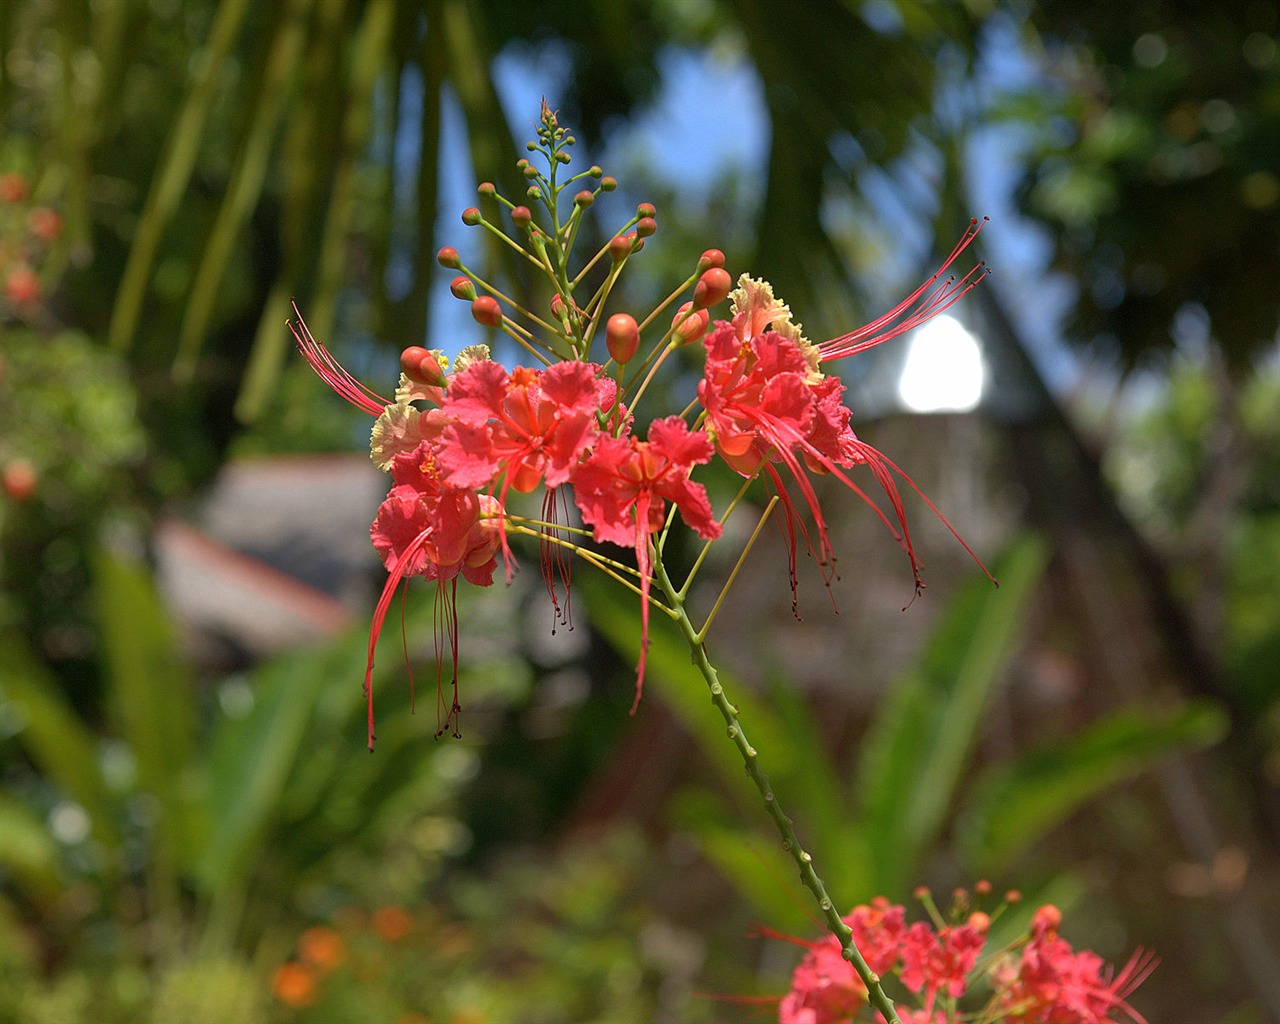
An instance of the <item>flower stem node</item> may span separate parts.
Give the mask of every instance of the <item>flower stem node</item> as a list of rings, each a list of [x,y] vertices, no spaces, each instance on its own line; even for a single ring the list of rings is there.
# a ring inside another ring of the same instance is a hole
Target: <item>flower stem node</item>
[[[437,258],[438,263],[443,267],[449,269],[461,269],[461,261],[458,251],[452,247],[443,247],[438,251]]]
[[[643,217],[636,223],[636,234],[641,238],[646,238],[651,236],[656,233],[657,227],[656,220],[652,217]]]
[[[426,349],[419,346],[410,346],[402,351],[400,358],[401,369],[409,379],[421,384],[434,387],[443,387],[446,381],[440,365],[435,356]]]
[[[610,317],[606,325],[606,344],[611,357],[620,365],[628,364],[635,356],[639,348],[640,336],[638,324],[632,315],[625,313],[618,313]]]
[[[501,308],[497,300],[491,296],[479,296],[472,302],[471,309],[473,318],[484,327],[496,328],[502,323],[502,317]]]
[[[702,274],[695,287],[694,298],[694,307],[702,309],[717,305],[727,297],[732,286],[730,274],[721,267],[713,267]]]
[[[475,300],[477,294],[473,282],[466,276],[460,275],[454,278],[450,285],[450,290],[452,295],[460,300],[471,301]]]

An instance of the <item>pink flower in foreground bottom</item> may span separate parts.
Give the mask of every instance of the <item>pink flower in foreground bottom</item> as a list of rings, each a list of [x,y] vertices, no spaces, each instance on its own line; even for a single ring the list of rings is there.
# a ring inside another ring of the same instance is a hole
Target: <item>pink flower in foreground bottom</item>
[[[779,1024],[842,1024],[852,1019],[866,1002],[868,993],[850,963],[844,959],[839,942],[832,936],[813,944],[793,973],[791,990],[783,999],[779,1007]]]

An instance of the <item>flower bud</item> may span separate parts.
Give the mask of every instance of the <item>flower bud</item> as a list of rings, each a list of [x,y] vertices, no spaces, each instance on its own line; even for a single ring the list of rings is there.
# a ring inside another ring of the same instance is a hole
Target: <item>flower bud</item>
[[[34,496],[39,483],[38,474],[33,464],[27,460],[19,458],[8,462],[0,473],[0,483],[6,496],[14,502],[26,502]]]
[[[624,236],[630,245],[631,252],[639,252],[644,246],[644,239],[640,237],[637,232],[633,231],[628,233]]]
[[[558,150],[554,155],[554,159],[563,164],[568,164],[572,158],[570,154],[562,150]]]
[[[638,323],[632,315],[625,313],[618,313],[610,317],[606,325],[606,345],[611,356],[620,366],[629,363],[637,353],[640,341]]]
[[[44,206],[39,206],[32,209],[28,216],[28,225],[32,233],[38,238],[46,243],[54,241],[61,233],[63,224],[61,216],[54,209]]]
[[[529,166],[530,162],[527,158],[522,158],[518,160],[516,165],[517,169],[523,172],[525,168]]]
[[[723,267],[726,261],[723,252],[717,249],[708,249],[702,253],[698,263],[699,269],[718,268]]]
[[[438,263],[443,267],[449,269],[458,269],[462,266],[458,251],[452,247],[443,247],[438,251],[437,258]]]
[[[1037,934],[1047,931],[1057,932],[1062,920],[1062,913],[1057,907],[1051,904],[1046,904],[1037,909],[1032,918],[1032,931]]]
[[[532,220],[532,214],[528,207],[524,206],[517,206],[512,209],[510,214],[513,224],[517,227],[523,229],[527,228]]]
[[[990,916],[983,912],[977,911],[970,914],[966,922],[980,934],[986,935],[990,928],[991,921]]]
[[[464,210],[461,215],[461,220],[468,226],[475,226],[481,223],[482,217],[481,213],[478,208],[472,207]]]
[[[708,329],[710,320],[709,315],[704,308],[694,311],[692,301],[682,304],[672,322],[674,329],[674,337],[681,344],[686,344],[694,341],[701,337]]]
[[[594,202],[594,195],[591,191],[583,190],[576,194],[573,201],[575,205],[584,208],[590,207]]]
[[[531,179],[537,177],[538,171],[534,165],[530,164],[527,164],[522,170],[523,175],[528,179]]]
[[[497,327],[501,324],[502,318],[501,308],[498,302],[494,297],[486,295],[478,297],[472,302],[471,311],[473,317],[480,325],[488,327]]]
[[[728,296],[732,283],[730,276],[723,268],[712,268],[705,271],[701,276],[695,286],[694,301],[694,306],[701,309],[716,305],[724,300]]]
[[[39,301],[42,291],[40,281],[36,273],[29,267],[22,265],[18,265],[8,273],[4,283],[4,293],[9,302],[18,307],[31,305]]]
[[[638,205],[636,209],[638,218],[648,218],[653,219],[656,215],[656,209],[653,204],[645,202]]]
[[[450,285],[450,291],[456,298],[467,301],[471,301],[475,299],[477,294],[473,283],[469,278],[460,275],[454,278]]]
[[[588,169],[588,175],[599,180],[602,176],[604,171],[598,165],[594,165]]]
[[[16,172],[11,172],[0,175],[0,202],[17,203],[25,199],[29,191],[28,184],[24,176]]]
[[[651,217],[644,217],[639,220],[636,225],[636,234],[643,239],[651,236],[657,231],[657,222]]]
[[[615,178],[611,176],[606,176],[600,179],[600,187],[603,192],[611,192],[615,190],[617,186],[617,182]]]
[[[419,346],[410,346],[403,350],[400,357],[401,369],[409,379],[425,385],[439,387],[445,385],[445,378],[437,359],[427,350]]]
[[[479,184],[477,190],[479,195],[487,197],[492,197],[496,195],[496,186],[491,182],[486,181]]]
[[[537,143],[533,141],[526,142],[526,150],[531,152],[536,151],[537,147]]]
[[[620,235],[614,237],[610,242],[608,247],[610,256],[614,263],[620,262],[630,254],[631,250],[631,242],[629,238]]]
[[[532,185],[527,189],[526,194],[530,200],[535,201],[541,198],[542,192],[538,185]]]

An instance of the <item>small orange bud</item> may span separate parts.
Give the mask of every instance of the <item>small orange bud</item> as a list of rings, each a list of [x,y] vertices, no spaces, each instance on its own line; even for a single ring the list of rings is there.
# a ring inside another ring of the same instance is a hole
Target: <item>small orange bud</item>
[[[478,195],[489,197],[496,195],[496,186],[491,182],[486,181],[479,184],[477,188]]]
[[[1005,893],[1004,898],[1005,902],[1011,904],[1015,904],[1020,903],[1023,897],[1020,891],[1016,889],[1010,889]]]
[[[471,207],[464,210],[461,215],[461,219],[464,224],[470,226],[478,225],[482,219],[482,215],[478,208]]]
[[[646,218],[653,219],[656,215],[656,209],[652,203],[642,203],[637,206],[637,216],[642,219]]]
[[[39,206],[32,209],[28,216],[28,225],[32,233],[43,242],[52,242],[61,234],[63,225],[61,216],[53,209],[43,206]]]
[[[501,308],[497,300],[491,296],[479,296],[472,302],[471,309],[473,318],[482,325],[488,327],[498,327],[502,320]]]
[[[1061,926],[1062,914],[1058,907],[1051,904],[1046,904],[1037,909],[1032,920],[1032,928],[1034,932],[1055,931]]]
[[[413,923],[411,915],[404,908],[394,905],[390,905],[377,909],[370,918],[370,926],[379,937],[385,941],[392,942],[402,939],[409,933]]]
[[[437,258],[438,263],[443,267],[450,269],[458,269],[462,266],[458,251],[452,247],[443,247],[438,251]]]
[[[316,996],[315,976],[312,970],[299,963],[291,962],[283,965],[276,970],[272,980],[272,991],[276,998],[287,1005],[297,1008],[304,1008],[315,1002]]]
[[[604,176],[600,181],[600,187],[603,192],[611,192],[615,190],[617,186],[617,182],[615,178],[611,176]]]
[[[8,462],[0,473],[0,483],[6,496],[14,502],[25,502],[31,499],[36,492],[39,482],[38,474],[33,464],[27,460],[19,458]]]
[[[457,298],[462,300],[471,301],[476,298],[476,291],[473,282],[468,277],[460,275],[452,280],[450,287],[451,293]]]
[[[587,190],[583,190],[576,194],[573,201],[575,205],[583,208],[590,207],[594,202],[594,193]]]
[[[408,378],[419,383],[436,387],[444,386],[445,379],[438,361],[428,350],[419,346],[410,346],[403,350],[400,357],[401,369]]]
[[[631,242],[626,236],[615,236],[610,242],[608,247],[610,256],[614,263],[620,262],[630,254],[631,250]]]
[[[690,343],[701,337],[706,331],[709,326],[709,314],[704,310],[694,310],[692,301],[682,304],[672,322],[674,327],[674,334],[680,343]]]
[[[628,233],[624,236],[630,245],[631,252],[639,252],[644,246],[644,239],[639,236],[637,232],[633,231]]]
[[[985,935],[989,930],[991,922],[989,915],[980,911],[976,911],[969,915],[967,923],[981,934]]]
[[[532,220],[532,214],[528,207],[524,206],[517,206],[512,209],[510,214],[513,224],[517,227],[523,229],[528,227]]]
[[[28,193],[28,185],[24,176],[15,172],[10,172],[0,176],[0,201],[15,203],[25,199]]]
[[[39,279],[35,272],[28,267],[20,265],[14,268],[8,275],[5,281],[4,288],[6,298],[15,306],[21,307],[33,304],[39,300],[41,293],[41,288]]]
[[[703,269],[723,267],[726,261],[723,252],[717,249],[708,249],[703,252],[699,260],[698,266]]]
[[[606,345],[611,356],[620,366],[629,363],[637,353],[640,341],[639,327],[634,317],[627,313],[618,313],[610,317],[606,325]]]
[[[979,897],[984,897],[990,894],[992,886],[989,880],[981,879],[976,882],[974,886],[975,892]]]
[[[651,217],[644,217],[639,220],[636,225],[636,233],[639,237],[644,238],[652,236],[657,231],[657,222]]]
[[[728,296],[732,283],[730,276],[723,268],[712,268],[705,271],[699,279],[695,287],[694,300],[694,306],[698,308],[706,308],[719,304]]]

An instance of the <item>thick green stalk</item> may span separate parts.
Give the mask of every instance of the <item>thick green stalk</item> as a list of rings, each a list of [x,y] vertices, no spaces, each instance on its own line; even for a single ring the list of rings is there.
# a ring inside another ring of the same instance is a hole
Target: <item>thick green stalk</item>
[[[760,763],[758,753],[749,741],[741,725],[738,710],[729,700],[697,630],[688,616],[683,597],[668,575],[659,550],[654,559],[654,575],[674,612],[674,616],[690,646],[693,662],[708,684],[713,704],[726,722],[729,737],[741,754],[747,774],[760,793],[766,809],[779,831],[784,848],[796,863],[801,881],[817,900],[825,925],[841,944],[844,958],[851,963],[867,989],[869,1003],[878,1010],[889,1024],[901,1024],[892,1002],[881,986],[879,976],[871,970],[854,942],[851,930],[841,918],[814,867],[811,854],[803,849],[790,818],[783,810]]]

